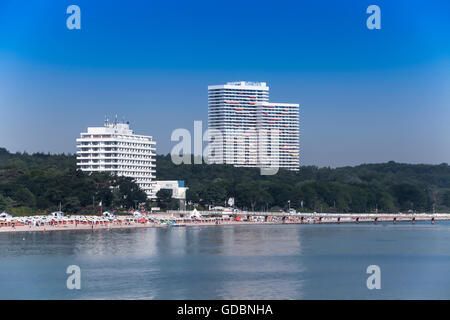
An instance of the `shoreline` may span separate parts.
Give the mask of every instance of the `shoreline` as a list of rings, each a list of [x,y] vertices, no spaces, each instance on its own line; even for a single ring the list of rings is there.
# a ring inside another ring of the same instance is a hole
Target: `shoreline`
[[[65,231],[88,230],[94,231],[99,230],[129,229],[150,228],[172,228],[193,227],[222,226],[229,226],[270,225],[291,225],[304,224],[308,225],[315,224],[365,224],[369,223],[374,224],[378,222],[403,222],[408,221],[414,223],[414,221],[406,217],[396,218],[395,220],[387,218],[377,220],[376,222],[372,220],[360,220],[356,222],[350,218],[338,221],[335,219],[321,220],[311,219],[303,221],[273,222],[251,221],[224,221],[218,224],[211,222],[202,222],[186,223],[175,225],[158,224],[149,222],[145,223],[113,224],[100,224],[93,227],[92,224],[81,224],[75,225],[73,224],[36,226],[22,225],[13,227],[9,226],[0,227],[0,233],[33,232],[41,232],[43,233],[55,231]],[[430,221],[432,225],[436,221],[450,220],[450,217],[417,217],[415,221]]]
[[[30,232],[40,232],[63,231],[90,230],[94,231],[99,230],[129,229],[165,228],[174,228],[193,227],[197,226],[200,227],[213,226],[236,225],[265,225],[298,224],[296,223],[286,223],[264,222],[249,222],[229,221],[227,222],[223,222],[219,224],[202,222],[196,223],[187,223],[169,226],[169,225],[150,223],[136,223],[128,224],[106,225],[96,225],[96,226],[80,224],[77,226],[70,224],[53,226],[49,225],[43,226],[30,226],[0,227],[0,233]]]

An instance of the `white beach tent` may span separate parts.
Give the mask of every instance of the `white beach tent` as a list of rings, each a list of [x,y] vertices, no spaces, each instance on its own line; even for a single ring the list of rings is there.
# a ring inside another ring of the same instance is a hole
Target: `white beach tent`
[[[11,218],[12,216],[13,215],[6,212],[2,212],[1,214],[0,212],[0,218]]]
[[[53,218],[59,218],[64,216],[64,213],[61,211],[56,211],[49,214],[49,216]]]
[[[106,211],[102,213],[103,217],[107,217],[110,218],[114,217],[114,214],[109,212],[110,211]]]
[[[195,218],[201,218],[201,214],[198,212],[196,208],[194,208],[194,210],[190,213],[189,217],[190,219]]]
[[[143,214],[139,211],[134,211],[133,214],[133,216],[137,217],[141,217],[142,215]]]

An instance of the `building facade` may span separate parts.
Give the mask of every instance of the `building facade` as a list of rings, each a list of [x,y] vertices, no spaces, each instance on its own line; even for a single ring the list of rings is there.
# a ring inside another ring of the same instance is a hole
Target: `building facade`
[[[208,124],[209,130],[215,130],[221,133],[221,141],[212,140],[209,161],[213,163],[220,163],[250,167],[276,167],[294,170],[299,170],[299,104],[275,103],[269,103],[269,88],[265,82],[251,82],[241,81],[239,82],[230,82],[224,85],[214,85],[208,87]]]
[[[100,127],[88,127],[87,132],[81,133],[80,138],[76,139],[77,143],[77,165],[79,169],[87,173],[100,172],[108,172],[120,176],[124,176],[132,178],[147,195],[151,199],[155,198],[155,172],[155,146],[156,142],[152,140],[152,136],[139,135],[135,134],[130,128],[128,123],[109,123],[106,121],[104,126]]]
[[[292,170],[298,170],[299,166],[299,104],[277,103],[265,103],[257,104],[257,127],[259,134],[259,144],[258,163],[263,167],[275,167],[284,168]]]
[[[208,126],[210,130],[213,129],[220,131],[222,135],[222,152],[209,155],[211,162],[245,166],[255,166],[257,161],[257,155],[254,151],[257,145],[256,133],[256,106],[258,103],[267,102],[269,98],[269,88],[265,82],[230,82],[224,85],[208,86]]]

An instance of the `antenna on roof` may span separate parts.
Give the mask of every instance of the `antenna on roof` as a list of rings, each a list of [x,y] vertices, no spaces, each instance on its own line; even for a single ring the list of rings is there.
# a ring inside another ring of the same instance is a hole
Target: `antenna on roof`
[[[105,116],[104,125],[107,126],[108,124],[108,119],[106,113]]]
[[[115,121],[114,123],[116,126],[117,122],[117,119],[118,117],[116,113],[115,117]]]

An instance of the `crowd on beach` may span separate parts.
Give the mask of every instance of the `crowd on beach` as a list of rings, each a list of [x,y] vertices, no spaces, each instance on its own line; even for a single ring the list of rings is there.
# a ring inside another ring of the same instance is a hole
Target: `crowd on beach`
[[[232,215],[227,215],[211,217],[203,216],[194,210],[190,215],[176,216],[172,214],[168,216],[163,213],[154,213],[134,211],[126,215],[115,215],[107,211],[97,215],[73,215],[65,216],[61,211],[53,212],[48,215],[17,217],[4,213],[0,213],[0,232],[17,231],[38,231],[61,230],[119,228],[148,227],[170,227],[200,225],[243,224],[286,224],[293,223],[297,224],[338,223],[345,222],[350,223],[391,221],[395,223],[399,221],[409,221],[413,223],[417,220],[430,220],[433,224],[435,219],[440,220],[450,220],[450,214],[437,214],[433,215],[425,214],[412,215],[394,214],[357,214],[340,215],[336,214],[309,214],[287,215],[259,215],[255,213],[242,216]]]
[[[231,218],[186,217],[182,218],[170,216],[154,215],[143,213],[137,211],[129,215],[116,215],[106,212],[101,215],[91,215],[79,216],[81,215],[64,216],[62,212],[54,212],[48,215],[42,216],[37,216],[15,217],[10,216],[6,217],[0,217],[0,231],[6,231],[6,228],[16,230],[26,231],[26,229],[32,230],[40,229],[44,230],[65,229],[72,229],[79,228],[84,229],[89,228],[93,229],[98,228],[139,227],[164,226],[181,226],[187,224],[218,224],[231,221]]]

